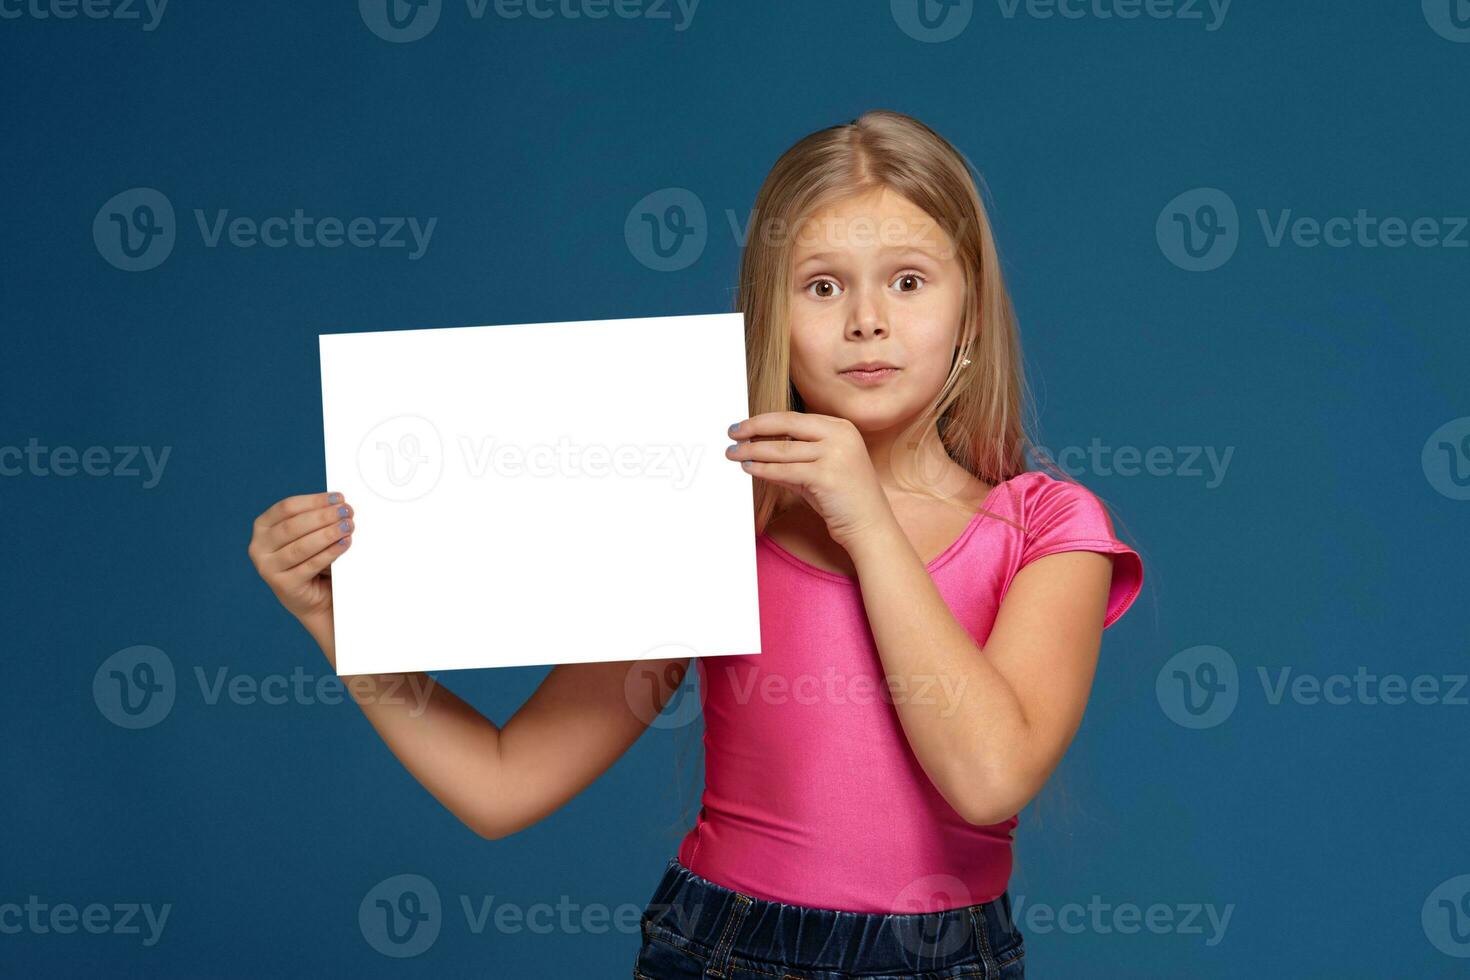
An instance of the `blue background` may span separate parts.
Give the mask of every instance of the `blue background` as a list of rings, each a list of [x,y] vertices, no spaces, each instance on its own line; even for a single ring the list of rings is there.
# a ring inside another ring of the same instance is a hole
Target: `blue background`
[[[0,478],[0,559],[5,607],[0,902],[172,904],[160,943],[132,935],[0,933],[0,975],[629,976],[637,932],[470,930],[458,901],[642,908],[687,824],[693,727],[650,731],[602,779],[541,824],[496,843],[478,839],[406,774],[354,705],[208,703],[195,677],[327,674],[321,653],[261,583],[245,554],[252,518],[282,495],[323,489],[318,333],[712,312],[730,309],[742,228],[764,173],[803,134],[880,106],[913,113],[953,141],[985,175],[1047,446],[1234,447],[1225,479],[1077,469],[1145,558],[1147,587],[1129,615],[1107,632],[1090,710],[1064,765],[1022,818],[1012,888],[1035,977],[1463,976],[1470,968],[1468,873],[1465,693],[1457,704],[1272,703],[1257,673],[1464,676],[1467,659],[1465,552],[1470,506],[1420,455],[1438,427],[1469,415],[1468,248],[1270,246],[1256,215],[1450,217],[1470,214],[1470,47],[1437,34],[1419,3],[1237,0],[1215,31],[1198,19],[1008,16],[988,0],[950,41],[911,37],[887,3],[703,1],[685,30],[673,19],[474,16],[457,0],[422,40],[393,44],[374,33],[355,3],[176,4],[150,32],[136,21],[0,18],[2,118],[0,445],[172,447],[162,479],[21,474]],[[309,215],[438,217],[429,249],[205,247],[192,209],[264,218],[302,207]],[[407,960],[380,955],[358,927],[358,904],[376,883],[403,872],[429,877],[446,903],[438,940]],[[176,246],[157,268],[129,273],[108,262],[91,235],[103,202],[136,186],[160,190],[178,211]],[[93,676],[112,653],[142,643],[162,650],[178,675],[176,704],[156,726],[126,731],[92,697]],[[707,247],[682,270],[649,269],[624,239],[625,218],[638,200],[670,186],[690,189],[707,209]],[[1235,255],[1213,272],[1188,272],[1171,260],[1155,222],[1179,193],[1218,187],[1240,208]],[[1201,932],[1028,926],[1024,907],[1089,904],[1229,908],[1224,938]],[[1202,729],[1169,716],[1170,659],[1207,645],[1239,670],[1234,712]],[[446,672],[439,679],[502,724],[546,674],[534,669]]]

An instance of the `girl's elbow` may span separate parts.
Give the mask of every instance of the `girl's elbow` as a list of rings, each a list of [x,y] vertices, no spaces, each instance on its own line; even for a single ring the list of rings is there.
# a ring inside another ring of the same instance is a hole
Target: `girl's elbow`
[[[966,822],[974,826],[992,826],[1009,820],[1020,812],[1035,794],[1025,787],[1013,784],[1007,785],[992,783],[958,810]]]
[[[488,809],[483,812],[462,816],[461,820],[483,840],[500,840],[513,834],[524,827],[511,820],[506,814]]]

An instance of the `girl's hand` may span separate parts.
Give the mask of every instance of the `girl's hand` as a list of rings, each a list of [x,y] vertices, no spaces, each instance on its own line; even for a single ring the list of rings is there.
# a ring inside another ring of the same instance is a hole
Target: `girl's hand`
[[[341,494],[316,493],[288,497],[278,501],[256,518],[247,552],[259,574],[285,608],[308,627],[330,621],[332,605],[331,564],[349,547],[354,526],[353,508],[341,500]]]
[[[740,443],[726,450],[727,459],[740,460],[749,474],[796,490],[824,520],[831,538],[847,549],[859,536],[893,518],[892,511],[875,471],[859,429],[846,418],[788,411],[763,413],[736,424],[729,432]]]

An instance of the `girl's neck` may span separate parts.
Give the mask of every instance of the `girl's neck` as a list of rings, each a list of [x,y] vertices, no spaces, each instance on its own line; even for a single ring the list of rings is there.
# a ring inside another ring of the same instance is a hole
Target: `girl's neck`
[[[974,477],[951,458],[943,445],[936,426],[925,431],[917,446],[903,437],[901,428],[863,433],[869,456],[881,485],[890,498],[911,496],[924,491],[909,489],[914,485],[942,497],[952,497],[966,493],[976,482]]]

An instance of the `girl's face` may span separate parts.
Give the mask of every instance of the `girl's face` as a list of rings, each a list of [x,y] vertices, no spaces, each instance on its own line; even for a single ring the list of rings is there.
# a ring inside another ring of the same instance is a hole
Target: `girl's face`
[[[939,391],[951,366],[960,329],[965,297],[964,271],[952,239],[926,212],[889,188],[882,188],[835,202],[813,213],[796,231],[792,251],[793,270],[790,321],[792,380],[809,412],[848,418],[864,432],[892,429],[915,417]],[[851,373],[852,367],[882,361],[897,369],[867,377]]]

